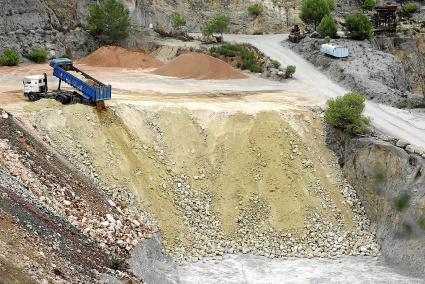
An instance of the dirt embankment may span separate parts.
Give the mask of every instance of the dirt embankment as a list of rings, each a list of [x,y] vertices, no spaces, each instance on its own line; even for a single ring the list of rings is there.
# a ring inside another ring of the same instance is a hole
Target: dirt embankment
[[[100,181],[113,192],[130,192],[136,194],[138,202],[129,197],[144,210],[154,215],[159,223],[167,252],[177,260],[195,260],[202,257],[241,252],[272,257],[294,256],[323,257],[342,254],[355,255],[376,255],[378,251],[363,210],[353,190],[342,178],[335,160],[324,144],[321,125],[317,114],[309,112],[262,112],[255,115],[240,113],[231,114],[206,110],[190,111],[183,108],[147,110],[142,107],[122,104],[106,113],[97,114],[92,108],[78,105],[65,107],[61,110],[47,109],[34,113],[36,127],[45,134],[83,170],[89,174],[95,171]]]
[[[163,65],[163,63],[153,57],[143,49],[126,49],[121,47],[115,46],[105,46],[98,49],[92,53],[85,57],[77,61],[77,64],[84,64],[89,66],[100,67],[110,67],[130,69],[148,69],[157,68]]]
[[[221,60],[205,54],[199,53],[186,53],[179,56],[165,65],[159,68],[152,73],[163,76],[176,77],[182,79],[213,80],[246,79],[248,76]]]

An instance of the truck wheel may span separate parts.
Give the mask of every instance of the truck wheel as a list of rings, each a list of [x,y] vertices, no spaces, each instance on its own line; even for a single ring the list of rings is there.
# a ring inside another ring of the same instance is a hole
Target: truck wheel
[[[73,97],[73,103],[77,104],[81,104],[82,102],[82,98],[78,96],[74,96],[76,97]]]
[[[40,96],[36,93],[29,93],[28,96],[29,101],[36,101],[40,99]]]
[[[69,104],[71,100],[68,96],[61,94],[58,95],[54,98],[59,102],[65,105],[65,104]]]

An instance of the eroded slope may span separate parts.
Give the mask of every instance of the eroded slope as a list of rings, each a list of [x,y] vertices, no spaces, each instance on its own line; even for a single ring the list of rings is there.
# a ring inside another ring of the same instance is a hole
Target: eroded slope
[[[319,116],[311,111],[288,111],[284,113],[266,111],[255,114],[217,112],[206,110],[192,111],[182,108],[161,108],[153,110],[127,104],[121,104],[103,114],[84,106],[56,106],[34,113],[35,125],[86,172],[96,178],[116,194],[135,193],[142,209],[153,214],[159,223],[167,251],[177,259],[193,260],[203,256],[220,255],[239,251],[274,257],[285,256],[318,256],[323,257],[341,254],[377,254],[377,248],[367,220],[353,190],[343,179],[334,158],[324,144]]]

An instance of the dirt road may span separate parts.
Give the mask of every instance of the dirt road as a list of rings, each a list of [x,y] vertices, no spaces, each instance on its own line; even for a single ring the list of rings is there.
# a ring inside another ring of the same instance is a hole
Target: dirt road
[[[267,55],[279,61],[284,65],[295,65],[297,68],[297,72],[293,81],[284,86],[292,91],[297,92],[307,95],[319,96],[327,98],[334,97],[341,95],[349,91],[343,88],[324,75],[311,64],[294,52],[282,46],[280,42],[286,39],[288,35],[266,35],[262,36],[240,35],[226,35],[224,40],[251,44],[257,47]],[[406,110],[402,110],[379,104],[368,101],[366,107],[366,114],[373,118],[373,123],[376,128],[385,134],[399,138],[403,138],[413,144],[420,146],[425,147],[425,115]]]

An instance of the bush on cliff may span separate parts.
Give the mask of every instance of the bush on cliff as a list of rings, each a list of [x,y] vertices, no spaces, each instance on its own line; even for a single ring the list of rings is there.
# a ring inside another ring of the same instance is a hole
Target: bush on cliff
[[[360,135],[364,134],[368,132],[371,124],[371,119],[367,117],[362,114],[365,108],[365,98],[364,96],[354,92],[334,98],[327,100],[327,109],[325,112],[325,119],[326,123],[335,127],[341,129],[345,132],[351,135]]]
[[[323,17],[317,29],[317,32],[323,37],[324,37],[328,36],[332,38],[336,36],[337,32],[337,28],[333,19],[331,15],[327,15]]]
[[[348,35],[351,39],[362,40],[372,37],[373,33],[373,27],[371,22],[369,18],[364,14],[360,12],[358,12],[351,15],[346,18],[346,27],[348,31]]]

